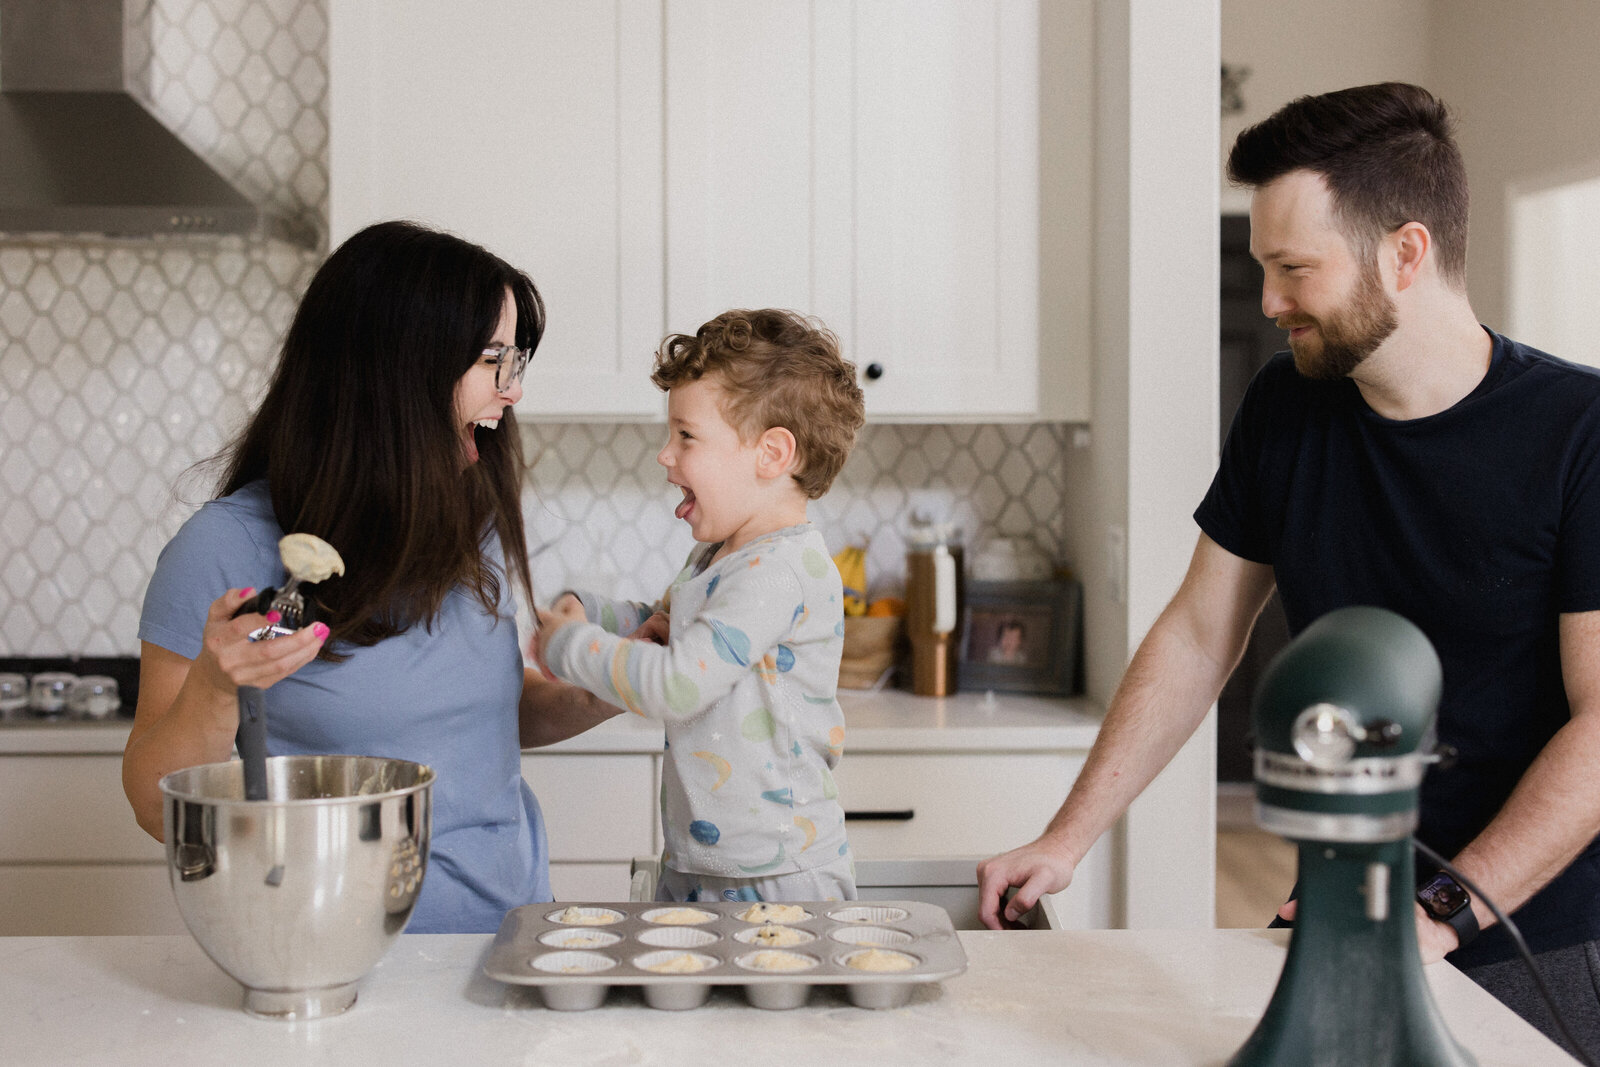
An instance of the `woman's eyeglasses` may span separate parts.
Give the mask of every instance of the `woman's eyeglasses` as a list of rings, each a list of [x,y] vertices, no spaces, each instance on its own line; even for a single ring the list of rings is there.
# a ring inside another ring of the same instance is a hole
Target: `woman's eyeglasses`
[[[495,345],[484,349],[482,353],[485,362],[493,362],[496,369],[496,390],[502,393],[508,391],[523,378],[532,350],[511,345]]]

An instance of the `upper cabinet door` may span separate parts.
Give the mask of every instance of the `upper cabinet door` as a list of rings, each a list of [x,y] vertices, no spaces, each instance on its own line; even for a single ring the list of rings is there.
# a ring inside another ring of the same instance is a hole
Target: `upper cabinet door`
[[[1039,173],[1039,6],[1030,0],[975,3],[965,0],[875,0],[856,4],[853,27],[855,124],[856,314],[855,348],[859,361],[879,364],[883,376],[866,387],[872,403],[882,413],[912,415],[964,412],[977,416],[1028,416],[1038,411]]]
[[[683,332],[730,306],[809,306],[812,212],[771,209],[802,207],[810,202],[809,82],[810,78],[809,16],[805,5],[686,0],[669,3],[667,17],[666,229],[671,261],[666,275],[669,326]]]
[[[847,355],[860,366],[871,419],[1027,418],[1039,414],[1039,257],[1040,15],[1037,0],[817,0],[807,5],[743,0],[668,0],[666,36],[667,316],[670,329],[687,331],[729,306],[787,306],[821,317],[840,337]]]
[[[652,355],[663,333],[662,13],[658,4],[575,4],[565,0],[332,0],[330,7],[330,234],[334,245],[371,221],[404,217],[429,222],[486,246],[532,277],[546,300],[549,327],[529,369],[518,411],[540,418],[660,418],[663,398],[649,381]]]

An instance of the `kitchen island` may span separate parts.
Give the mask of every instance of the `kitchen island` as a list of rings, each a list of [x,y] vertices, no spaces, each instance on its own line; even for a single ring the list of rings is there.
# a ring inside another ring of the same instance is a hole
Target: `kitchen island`
[[[258,1020],[242,1012],[242,988],[221,972],[188,936],[0,938],[0,1044],[6,1064],[169,1064],[221,1058],[235,1067],[257,1064],[523,1063],[561,1065],[720,1063],[747,1059],[825,1067],[832,1064],[911,1065],[943,1064],[1220,1065],[1245,1041],[1269,999],[1284,957],[1286,931],[1147,931],[960,932],[969,963],[966,974],[918,989],[907,1006],[883,1012],[854,1008],[840,990],[816,987],[804,1008],[769,1012],[749,1007],[739,987],[716,990],[706,1006],[679,1013],[648,1008],[636,990],[613,989],[603,1008],[582,1012],[550,1012],[532,990],[492,982],[481,971],[492,938],[486,935],[403,935],[362,983],[357,1004],[342,1016],[299,1024]],[[1447,1025],[1482,1067],[1535,1067],[1576,1062],[1452,968],[1440,963],[1425,970]]]

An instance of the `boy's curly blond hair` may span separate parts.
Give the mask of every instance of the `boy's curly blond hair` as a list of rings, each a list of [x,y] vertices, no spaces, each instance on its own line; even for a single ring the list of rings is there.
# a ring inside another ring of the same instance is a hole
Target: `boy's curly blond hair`
[[[664,339],[656,355],[652,381],[662,391],[712,375],[727,395],[723,415],[747,443],[769,428],[781,427],[793,434],[797,444],[797,465],[792,476],[809,499],[821,498],[842,468],[865,421],[863,393],[855,381],[855,365],[841,357],[836,336],[819,322],[791,311],[775,309],[727,311],[701,326],[694,335],[672,334]]]

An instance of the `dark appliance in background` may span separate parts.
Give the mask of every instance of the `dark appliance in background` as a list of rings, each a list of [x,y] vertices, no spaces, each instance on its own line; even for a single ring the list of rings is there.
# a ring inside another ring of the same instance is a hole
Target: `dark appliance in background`
[[[1220,429],[1223,441],[1251,379],[1272,355],[1287,348],[1287,335],[1261,312],[1263,270],[1249,254],[1249,217],[1225,214],[1221,219],[1219,395]],[[1252,783],[1251,698],[1268,663],[1288,642],[1287,622],[1275,592],[1261,613],[1243,658],[1218,698],[1216,779],[1228,783]]]

